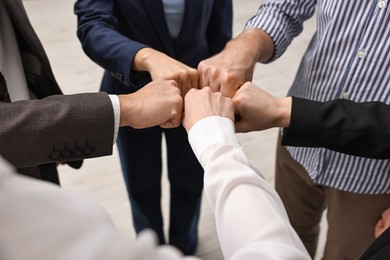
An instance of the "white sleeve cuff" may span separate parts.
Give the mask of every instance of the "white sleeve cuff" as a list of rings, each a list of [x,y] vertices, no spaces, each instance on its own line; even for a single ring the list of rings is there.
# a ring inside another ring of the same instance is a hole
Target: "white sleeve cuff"
[[[199,161],[201,161],[201,157],[206,148],[216,144],[224,143],[228,143],[236,145],[240,145],[238,139],[235,134],[235,130],[234,123],[229,119],[224,117],[216,116],[212,116],[203,119],[197,122],[190,130],[188,134],[189,141],[194,152]]]
[[[112,103],[114,114],[114,136],[113,143],[115,143],[117,138],[119,128],[120,116],[120,103],[119,99],[117,95],[109,95],[109,97]]]

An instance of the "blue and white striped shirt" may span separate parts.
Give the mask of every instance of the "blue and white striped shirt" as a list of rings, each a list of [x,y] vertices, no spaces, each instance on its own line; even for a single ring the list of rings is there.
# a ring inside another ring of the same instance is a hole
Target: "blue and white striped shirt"
[[[304,56],[294,82],[289,91],[288,95],[320,101],[325,101],[340,98],[346,98],[357,102],[370,101],[380,101],[390,104],[390,13],[389,0],[342,1],[338,0],[285,0],[268,0],[263,3],[256,15],[247,22],[246,28],[260,28],[270,34],[275,44],[275,54],[273,59],[278,58],[286,49],[294,37],[302,31],[304,20],[312,16],[316,8],[317,29]],[[287,147],[290,153],[308,172],[314,183],[327,186],[346,191],[367,194],[390,193],[390,160],[375,160],[351,156],[320,148],[307,148]]]

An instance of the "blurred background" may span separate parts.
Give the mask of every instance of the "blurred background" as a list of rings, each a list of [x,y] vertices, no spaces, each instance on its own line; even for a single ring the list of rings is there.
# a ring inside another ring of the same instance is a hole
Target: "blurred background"
[[[103,70],[90,60],[83,52],[76,36],[76,17],[73,12],[74,0],[23,0],[32,24],[41,40],[51,62],[57,81],[65,94],[70,94],[82,92],[98,92]],[[84,161],[83,167],[79,170],[72,169],[67,166],[60,166],[60,176],[63,188],[80,192],[94,199],[107,210],[118,229],[123,232],[135,237],[131,219],[129,203],[121,172],[117,150],[115,146],[113,155]],[[253,82],[275,96],[282,97],[286,95],[287,91],[293,80],[301,58],[315,30],[315,19],[312,18],[305,23],[303,33],[295,39],[287,51],[281,58],[268,65],[258,64],[255,71]],[[238,134],[239,139],[251,161],[260,169],[269,181],[273,183],[274,175],[275,148],[278,129],[271,129],[266,131],[242,134]],[[219,246],[213,215],[204,197],[202,208],[199,230],[199,245],[197,255],[205,260],[219,260],[223,259]],[[255,14],[261,2],[257,0],[233,0],[234,6],[234,36],[238,35],[242,30],[246,21]],[[169,185],[166,176],[162,176],[163,192],[162,201],[165,223],[168,223],[169,215],[168,207],[169,203]],[[325,241],[326,221],[323,221],[318,253],[316,259],[320,259]],[[166,168],[164,164],[164,173]]]

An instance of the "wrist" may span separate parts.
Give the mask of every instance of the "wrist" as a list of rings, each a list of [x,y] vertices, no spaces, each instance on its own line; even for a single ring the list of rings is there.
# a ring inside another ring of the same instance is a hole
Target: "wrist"
[[[291,119],[292,99],[291,97],[288,97],[284,98],[278,99],[278,109],[279,113],[277,126],[286,128],[289,127]]]
[[[120,118],[119,125],[120,127],[125,126],[132,126],[131,122],[132,114],[131,109],[132,111],[132,106],[133,102],[128,100],[129,99],[131,94],[129,95],[118,95],[120,108]]]
[[[147,47],[146,47],[139,50],[134,57],[133,62],[133,69],[136,71],[149,71],[150,69],[150,64],[154,63],[153,62],[152,60],[155,55],[157,51],[154,50],[154,49]]]
[[[241,46],[235,46],[232,48],[237,48],[241,51],[246,50],[248,59],[252,59],[252,63],[254,64],[257,62],[263,62],[269,60],[273,57],[274,51],[274,44],[272,38],[264,31],[260,29],[256,28],[249,28],[243,32],[230,43],[234,44],[236,40],[239,41]]]

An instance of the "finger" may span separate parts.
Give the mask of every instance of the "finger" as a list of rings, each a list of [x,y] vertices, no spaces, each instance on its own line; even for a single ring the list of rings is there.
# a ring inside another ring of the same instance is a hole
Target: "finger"
[[[184,98],[187,93],[191,88],[191,81],[187,80],[186,80],[182,82],[181,93],[182,97]]]
[[[180,125],[182,121],[182,109],[178,110],[177,109],[171,113],[171,115],[170,119],[163,123],[159,125],[161,127],[167,129],[171,128],[175,128],[179,126],[181,126]]]
[[[206,75],[202,75],[202,81],[201,88],[208,87],[210,87],[210,81],[208,76]]]
[[[205,62],[201,61],[198,65],[197,70],[198,70],[199,80],[198,85],[199,83],[199,89],[203,88],[204,87],[206,82],[205,83],[206,76],[204,72],[204,68],[203,63]]]
[[[374,234],[376,238],[380,236],[380,235],[383,231],[384,227],[384,223],[382,219],[380,219],[375,226]]]
[[[240,98],[240,93],[236,93],[233,97],[232,100],[234,108],[234,114],[238,116],[237,120],[241,120],[241,114],[243,113],[242,110]]]
[[[201,79],[200,88],[203,88],[211,85],[212,77],[212,71],[211,69],[206,67],[205,69],[203,66],[202,70],[199,71],[199,74]]]
[[[198,70],[198,89],[201,89],[203,86],[203,79],[202,81],[203,75],[202,77],[202,72]]]
[[[182,124],[185,129],[186,129],[187,133],[189,132],[189,123],[185,115],[185,112],[183,112],[182,119]]]
[[[197,70],[195,70],[191,79],[191,88],[199,89],[200,88],[199,86],[200,76]]]
[[[226,83],[227,84],[222,84],[220,91],[222,94],[223,95],[226,97],[232,98],[236,93],[241,86],[241,85],[238,84],[234,85]]]

